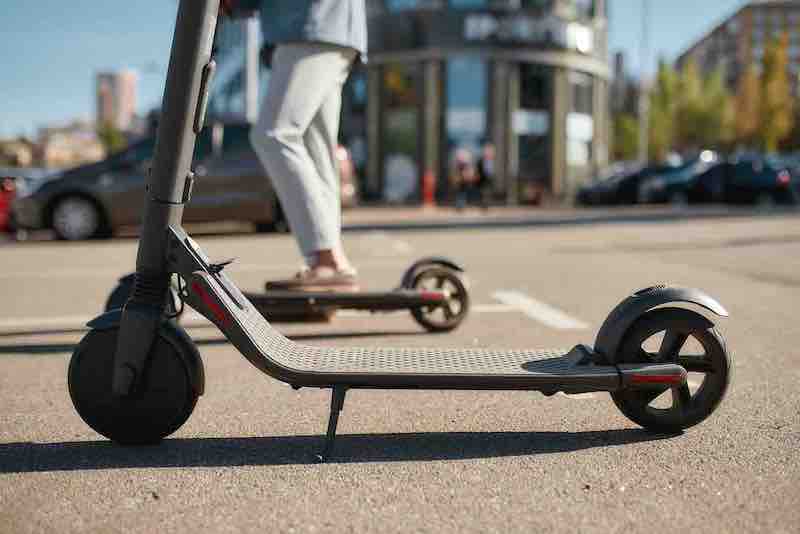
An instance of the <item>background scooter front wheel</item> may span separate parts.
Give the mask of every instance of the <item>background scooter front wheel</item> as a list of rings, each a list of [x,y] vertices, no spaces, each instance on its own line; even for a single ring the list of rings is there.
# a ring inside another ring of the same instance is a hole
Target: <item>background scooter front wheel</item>
[[[165,323],[160,327],[145,367],[144,375],[131,395],[120,397],[112,395],[113,368],[119,328],[92,330],[85,336],[72,355],[68,372],[69,392],[75,408],[83,420],[98,433],[120,444],[133,445],[156,443],[177,430],[188,418],[192,412],[202,389],[202,367],[192,369],[193,365],[202,365],[193,345],[188,345],[178,329]],[[181,352],[193,350],[194,354],[181,354]]]
[[[612,399],[625,416],[650,431],[669,433],[674,433],[698,424],[714,412],[727,392],[732,372],[732,357],[727,351],[724,339],[711,321],[701,314],[683,308],[659,308],[646,313],[633,324],[623,340],[617,363],[675,363],[684,367],[688,373],[688,382],[680,386],[651,389],[628,389],[611,393]]]
[[[448,268],[437,266],[423,269],[414,276],[412,287],[418,291],[443,291],[447,293],[447,297],[444,303],[440,305],[419,307],[411,309],[411,314],[418,323],[430,332],[447,332],[457,328],[466,317],[469,311],[470,301],[468,291],[460,273]]]

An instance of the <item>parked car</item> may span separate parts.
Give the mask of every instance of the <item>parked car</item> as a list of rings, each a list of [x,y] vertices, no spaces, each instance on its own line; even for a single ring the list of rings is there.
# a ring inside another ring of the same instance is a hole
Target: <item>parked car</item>
[[[70,169],[17,197],[13,208],[18,225],[23,228],[51,228],[59,239],[75,240],[111,236],[118,227],[139,225],[148,172],[155,147],[155,138],[146,138],[131,145],[126,149],[102,161]],[[268,231],[284,225],[277,198],[249,141],[249,123],[214,124],[203,130],[198,139],[193,168],[196,177],[191,200],[184,211],[184,222],[212,222],[228,220],[252,222],[258,231]],[[336,154],[339,159],[349,163],[349,154]],[[348,197],[345,202],[352,204],[356,201]],[[346,188],[354,196],[355,188]],[[351,171],[346,179],[353,182]]]
[[[709,150],[704,150],[696,157],[691,159],[682,166],[656,174],[640,182],[638,193],[638,202],[643,203],[668,203],[676,205],[687,205],[690,201],[690,192],[699,176],[718,163],[720,159],[718,154]]]
[[[636,167],[619,170],[603,176],[579,189],[576,199],[579,204],[588,205],[607,205],[634,204],[638,202],[640,184],[645,180],[657,174],[681,168],[682,165],[657,165],[653,166]]]
[[[714,166],[699,176],[689,191],[690,202],[722,202],[726,203],[767,205],[778,204],[795,204],[798,200],[798,189],[800,189],[800,179],[790,171],[782,160],[765,157],[748,157],[724,162]]]

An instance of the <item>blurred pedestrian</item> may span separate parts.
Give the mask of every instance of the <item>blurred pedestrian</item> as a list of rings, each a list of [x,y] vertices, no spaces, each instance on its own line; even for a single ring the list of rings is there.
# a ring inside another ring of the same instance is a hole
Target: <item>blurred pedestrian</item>
[[[462,210],[468,203],[473,189],[477,186],[478,176],[471,151],[464,147],[460,147],[454,150],[451,163],[451,186],[455,192],[455,206],[458,211]]]
[[[306,264],[294,277],[268,282],[267,289],[357,291],[356,271],[344,252],[341,240],[341,217],[340,184],[336,154],[343,86],[355,61],[366,55],[367,35],[365,0],[222,0],[223,12],[260,11],[262,31],[267,49],[275,48],[270,57],[272,70],[268,90],[257,121],[251,131],[251,141],[272,182]]]
[[[490,142],[484,142],[482,149],[482,153],[477,165],[478,178],[477,185],[477,201],[484,210],[488,210],[493,190],[495,177],[495,166],[496,152],[495,145]]]

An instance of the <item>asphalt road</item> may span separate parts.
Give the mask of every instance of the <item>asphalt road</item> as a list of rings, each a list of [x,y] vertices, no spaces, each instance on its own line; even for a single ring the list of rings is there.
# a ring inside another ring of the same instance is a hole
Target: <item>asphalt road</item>
[[[446,254],[466,265],[476,310],[458,330],[448,335],[425,335],[406,313],[381,316],[341,315],[332,324],[280,325],[282,331],[299,342],[316,345],[541,348],[589,343],[610,309],[630,291],[664,281],[702,288],[726,305],[732,316],[718,323],[736,357],[733,387],[719,411],[704,423],[678,436],[649,435],[624,418],[605,394],[558,396],[513,392],[353,391],[346,400],[335,461],[322,465],[313,462],[327,422],[328,392],[291,389],[253,369],[213,327],[194,321],[188,329],[204,356],[207,389],[189,421],[170,439],[155,447],[121,449],[89,430],[73,410],[65,385],[69,354],[81,336],[80,324],[99,310],[116,279],[134,265],[135,240],[71,244],[51,241],[0,245],[0,532],[382,531],[536,532],[540,531],[653,532],[685,530],[704,532],[798,532],[800,528],[800,411],[797,304],[800,293],[800,216],[785,215],[573,225],[472,227],[437,231],[357,231],[346,234],[346,243],[368,287],[395,286],[404,267],[420,256]],[[211,258],[238,257],[230,272],[242,288],[258,289],[266,278],[290,274],[299,262],[290,237],[241,234],[200,238]]]

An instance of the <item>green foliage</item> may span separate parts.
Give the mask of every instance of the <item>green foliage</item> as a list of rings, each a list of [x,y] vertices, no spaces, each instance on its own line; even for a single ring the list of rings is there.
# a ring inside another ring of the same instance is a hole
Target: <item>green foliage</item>
[[[107,154],[114,154],[126,148],[127,144],[127,139],[121,131],[109,123],[102,123],[97,130],[97,134],[100,141],[104,147]]]
[[[628,113],[620,113],[614,117],[612,126],[613,130],[612,151],[612,155],[613,159],[618,161],[623,160],[627,161],[636,159],[638,153],[639,139],[639,126],[637,117]]]
[[[668,154],[673,147],[676,133],[675,120],[677,97],[679,86],[679,80],[677,74],[673,68],[664,62],[661,61],[650,99],[649,138],[649,160],[660,162],[665,160]]]
[[[703,89],[704,84],[698,68],[695,62],[691,60],[685,64],[680,74],[677,84],[678,88],[675,106],[675,144],[679,150],[695,150],[704,144],[708,131],[703,123],[705,119],[706,110]]]
[[[783,33],[781,37],[771,42],[765,53],[763,67],[761,109],[760,117],[761,121],[758,137],[763,149],[768,152],[776,152],[780,142],[791,133],[794,121],[794,105],[787,72],[788,64],[788,48],[789,42],[788,33]]]
[[[761,84],[755,64],[749,64],[739,79],[735,99],[735,140],[741,147],[754,147],[759,129],[760,117]]]

